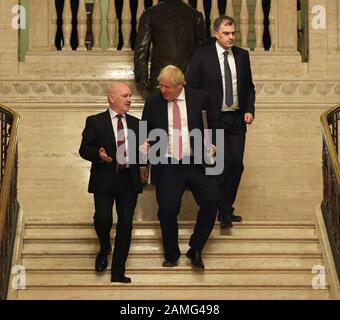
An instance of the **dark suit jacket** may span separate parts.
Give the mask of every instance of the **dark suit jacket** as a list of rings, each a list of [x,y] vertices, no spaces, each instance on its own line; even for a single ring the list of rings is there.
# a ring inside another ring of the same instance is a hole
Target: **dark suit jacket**
[[[206,42],[206,33],[202,14],[180,0],[167,0],[147,9],[142,15],[139,21],[138,33],[134,50],[134,69],[136,81],[144,83],[146,79],[150,79],[152,87],[157,86],[157,78],[162,68],[170,64],[176,65],[185,73],[188,65],[192,57],[194,50]],[[148,64],[151,43],[153,44],[151,62],[150,77],[148,71]]]
[[[209,96],[210,104],[210,109],[207,110],[209,123],[213,128],[216,128],[223,99],[223,85],[220,66],[215,43],[199,49],[194,53],[187,75],[187,84],[191,87],[205,90]],[[255,88],[252,80],[252,76],[248,51],[235,46],[232,49],[236,66],[239,106],[242,113],[251,113],[255,116]]]
[[[80,156],[85,159],[92,162],[91,171],[88,189],[88,193],[104,192],[110,190],[110,189],[117,178],[116,165],[117,167],[116,154],[116,141],[109,110],[96,115],[90,116],[86,119],[86,125],[83,131],[83,136],[79,152]],[[133,130],[136,135],[137,143],[133,144],[131,138],[131,143],[128,144],[129,148],[129,159],[138,159],[138,137],[139,119],[127,114],[126,118],[128,129]],[[139,166],[135,164],[130,163],[130,172],[133,186],[136,192],[138,193],[142,192],[142,185],[140,179]],[[99,147],[104,147],[108,156],[112,157],[113,161],[112,163],[107,163],[101,160],[99,156]],[[127,141],[130,141],[129,136]]]
[[[165,100],[159,91],[151,96],[146,100],[141,121],[147,121],[147,127],[148,135],[151,130],[156,129],[162,129],[168,134],[168,101]],[[194,89],[185,87],[185,92],[189,132],[194,129],[199,129],[202,133],[203,131],[202,110],[206,110],[208,103],[207,95],[201,90]],[[152,165],[151,174],[152,183],[155,184],[159,176],[162,164]],[[190,141],[190,145],[193,151],[194,149],[194,140],[191,136]],[[164,154],[160,155],[161,158],[165,158],[165,154],[168,149],[164,147]],[[203,133],[202,135],[202,146],[203,144]],[[203,162],[205,158],[202,156]],[[207,164],[203,163],[204,167]],[[202,147],[202,154],[204,150]]]

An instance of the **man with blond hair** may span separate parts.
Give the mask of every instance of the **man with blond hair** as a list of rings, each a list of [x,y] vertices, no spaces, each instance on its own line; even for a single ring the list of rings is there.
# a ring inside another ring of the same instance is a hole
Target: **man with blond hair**
[[[165,132],[166,139],[165,146],[161,146],[158,156],[162,160],[158,162],[151,158],[153,148],[162,143],[160,136],[153,141],[146,141],[141,149],[144,153],[148,152],[151,165],[151,182],[155,185],[158,207],[158,217],[161,229],[165,259],[163,263],[164,267],[175,267],[181,254],[178,242],[178,228],[177,217],[180,211],[183,193],[188,188],[192,193],[199,207],[195,227],[189,242],[190,248],[186,255],[191,261],[193,267],[204,269],[204,264],[202,258],[202,251],[214,226],[217,210],[217,186],[214,178],[205,174],[204,163],[194,160],[201,151],[197,151],[197,145],[193,140],[190,133],[196,130],[202,133],[203,129],[202,112],[206,108],[208,99],[202,91],[185,87],[185,80],[182,71],[176,66],[170,65],[162,69],[158,78],[160,91],[150,96],[145,103],[142,118],[147,124],[148,133],[158,130],[161,137],[161,132]],[[148,177],[148,169],[142,169],[143,176],[142,180],[146,181]],[[204,142],[201,138],[201,148]],[[211,156],[212,151],[208,150]]]
[[[125,83],[113,83],[108,90],[108,98],[109,108],[104,112],[87,118],[79,153],[81,157],[91,162],[91,171],[88,192],[94,194],[95,211],[94,216],[94,227],[100,243],[100,250],[96,257],[95,270],[100,273],[107,268],[108,262],[107,257],[112,250],[110,239],[110,232],[112,225],[112,209],[115,202],[118,217],[117,222],[111,271],[111,282],[131,283],[131,279],[125,276],[125,266],[131,241],[132,222],[138,194],[142,192],[142,186],[140,178],[139,167],[133,159],[138,152],[138,146],[134,141],[128,140],[128,129],[133,131],[138,139],[139,119],[127,114],[131,104],[132,91]]]

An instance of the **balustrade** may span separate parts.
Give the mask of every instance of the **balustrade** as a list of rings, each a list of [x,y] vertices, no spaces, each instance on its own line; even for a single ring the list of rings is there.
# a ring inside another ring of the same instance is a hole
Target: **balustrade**
[[[322,212],[335,265],[338,276],[340,279],[340,177],[339,154],[339,130],[340,106],[337,106],[321,114],[322,136],[323,143],[322,152],[322,162],[323,184],[323,199],[321,205]]]
[[[6,299],[7,295],[11,270],[12,257],[16,232],[17,221],[19,213],[19,205],[17,197],[17,184],[18,162],[18,133],[20,118],[18,114],[4,106],[0,105],[0,300]]]
[[[91,5],[87,0],[53,0],[46,1],[30,0],[30,11],[32,16],[30,23],[30,51],[49,51],[56,50],[55,40],[58,32],[62,33],[62,41],[59,42],[63,51],[69,51],[73,48],[78,51],[93,50],[105,50],[112,51],[118,48],[124,50],[132,50],[135,30],[135,25],[138,29],[139,19],[145,9],[158,3],[158,0],[138,1],[123,0],[119,1],[111,0],[93,0]],[[238,37],[238,45],[258,51],[264,51],[263,37],[264,31],[264,14],[263,5],[269,2],[260,0],[225,0],[223,7],[225,11],[221,12],[221,1],[215,0],[198,0],[194,1],[184,1],[190,5],[195,4],[197,10],[201,12],[210,25],[210,35],[214,35],[213,22],[220,14],[226,14],[233,17],[237,23]],[[271,46],[270,51],[278,50],[289,51],[296,50],[296,35],[291,34],[287,29],[296,31],[296,0],[271,0],[268,20]],[[101,38],[104,33],[107,40],[107,45],[101,44]],[[59,1],[59,5],[63,6],[62,11],[57,13],[56,6]],[[49,35],[41,37],[38,33],[44,32],[48,29]],[[120,35],[120,45],[117,46],[118,35]],[[71,33],[75,31],[76,37]],[[78,8],[75,12],[74,5]],[[286,21],[290,21],[289,26]],[[59,30],[57,27],[59,22]]]

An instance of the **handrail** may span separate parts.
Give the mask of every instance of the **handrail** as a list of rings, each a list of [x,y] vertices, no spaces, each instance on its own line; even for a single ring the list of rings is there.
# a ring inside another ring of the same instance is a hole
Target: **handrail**
[[[2,125],[1,140],[4,142],[4,134],[9,137],[7,145],[3,143],[1,147],[2,156],[5,152],[4,163],[4,171],[1,167],[0,212],[0,255],[1,259],[0,264],[0,299],[6,299],[8,287],[8,283],[10,271],[10,258],[12,255],[17,218],[19,207],[16,197],[17,167],[17,155],[18,133],[20,121],[20,116],[14,111],[0,104],[0,113],[5,114],[9,121],[4,125],[9,126],[6,133]],[[14,213],[10,211],[14,207]],[[13,230],[6,230],[10,228]],[[9,245],[10,248],[5,247]],[[13,203],[10,203],[11,199]]]
[[[340,105],[339,105],[323,113],[320,118],[322,127],[323,137],[323,161],[322,165],[323,173],[323,199],[321,207],[332,250],[333,256],[337,270],[338,277],[340,280],[340,167],[338,155],[338,121],[340,118]]]
[[[326,145],[329,155],[331,162],[332,167],[334,171],[334,175],[337,183],[337,186],[340,186],[340,165],[338,159],[338,155],[337,146],[334,142],[331,132],[329,128],[330,124],[330,120],[333,115],[339,112],[340,112],[340,105],[337,106],[323,113],[320,118],[322,126],[323,134],[325,139],[324,141]]]

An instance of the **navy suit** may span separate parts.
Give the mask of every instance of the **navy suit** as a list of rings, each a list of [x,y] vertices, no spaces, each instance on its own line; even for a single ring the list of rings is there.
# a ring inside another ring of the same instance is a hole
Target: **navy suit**
[[[224,158],[225,160],[224,171],[218,178],[220,195],[219,200],[219,212],[222,219],[227,221],[234,210],[233,206],[244,167],[243,160],[246,132],[246,125],[244,121],[244,113],[250,113],[255,115],[255,90],[252,78],[249,55],[248,51],[235,46],[232,49],[236,67],[239,110],[233,111],[221,112],[221,108],[223,103],[223,86],[221,69],[215,43],[199,49],[195,52],[191,62],[187,76],[187,82],[190,87],[205,90],[209,97],[209,107],[207,110],[209,125],[213,128],[224,130],[225,143],[224,146]]]
[[[179,257],[181,253],[178,245],[178,230],[177,217],[180,211],[182,196],[186,188],[189,188],[193,194],[196,201],[200,208],[198,213],[194,230],[189,243],[190,247],[196,251],[201,252],[214,226],[217,210],[217,184],[213,177],[205,175],[204,164],[195,164],[191,162],[190,164],[153,164],[151,169],[152,181],[155,185],[157,202],[159,207],[158,212],[162,234],[165,259],[169,261],[176,261]],[[147,122],[148,133],[154,129],[161,129],[168,133],[168,103],[160,93],[156,93],[147,99],[144,108],[142,119]],[[196,129],[203,130],[202,117],[202,110],[205,110],[208,103],[206,95],[201,91],[188,88],[185,88],[186,103],[189,131]],[[193,141],[189,142],[193,150],[194,147]],[[163,153],[160,157],[164,158],[167,154]]]

